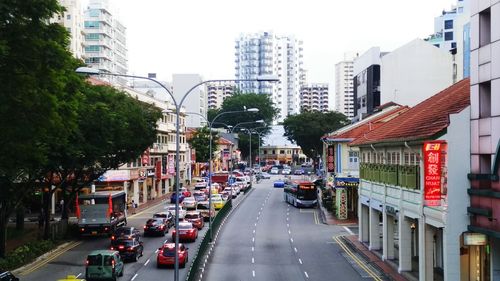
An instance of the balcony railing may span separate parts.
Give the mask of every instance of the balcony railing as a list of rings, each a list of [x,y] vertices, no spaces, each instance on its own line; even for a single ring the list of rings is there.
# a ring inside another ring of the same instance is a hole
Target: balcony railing
[[[403,187],[411,189],[420,189],[420,170],[419,166],[411,165],[382,164],[369,163],[360,163],[360,178],[365,180],[382,183],[390,185]]]

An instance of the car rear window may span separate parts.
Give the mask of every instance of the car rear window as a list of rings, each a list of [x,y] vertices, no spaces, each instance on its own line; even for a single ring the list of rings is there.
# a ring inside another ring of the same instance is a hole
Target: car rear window
[[[185,219],[195,219],[199,218],[199,215],[197,214],[186,214]]]
[[[190,229],[192,228],[192,224],[180,224],[179,227],[179,229]]]
[[[203,204],[198,204],[197,207],[197,209],[208,209],[208,206]]]
[[[152,225],[156,225],[161,223],[161,220],[159,219],[148,219],[147,223],[145,224]]]
[[[126,247],[133,246],[133,241],[131,240],[118,240],[116,244],[118,245],[122,245]]]
[[[113,261],[113,257],[111,256],[105,256],[104,259],[104,266],[111,266]]]
[[[87,257],[88,265],[91,266],[101,266],[102,264],[102,255],[98,254],[100,255],[90,255]]]
[[[167,214],[157,213],[153,215],[153,218],[167,218]]]

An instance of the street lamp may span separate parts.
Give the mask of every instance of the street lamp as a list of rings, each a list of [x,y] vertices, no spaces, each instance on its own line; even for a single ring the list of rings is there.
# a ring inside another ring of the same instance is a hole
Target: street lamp
[[[243,82],[247,81],[270,82],[280,81],[276,76],[272,75],[259,76],[254,79],[223,79],[207,80],[197,83],[184,94],[178,103],[172,92],[168,88],[158,81],[152,78],[140,76],[115,73],[107,72],[103,72],[97,69],[86,67],[78,67],[75,71],[76,73],[90,75],[102,75],[122,77],[141,79],[150,80],[157,84],[167,91],[171,98],[175,106],[176,114],[176,182],[175,191],[177,195],[179,193],[180,177],[179,161],[180,157],[180,112],[183,104],[188,95],[195,89],[201,85],[213,82]],[[176,232],[175,245],[175,262],[174,281],[179,281],[179,252],[178,254],[179,246],[179,196],[176,196],[175,205],[175,228]]]
[[[208,176],[209,180],[208,184],[209,192],[209,232],[210,242],[213,238],[212,229],[212,218],[210,213],[212,206],[212,201],[211,197],[212,193],[212,189],[211,185],[212,181],[212,128],[213,124],[219,122],[215,122],[220,116],[228,114],[240,113],[247,112],[252,112],[256,113],[260,111],[257,107],[238,111],[229,111],[220,113],[213,118],[212,123],[204,116],[198,113],[194,112],[190,112],[187,114],[193,114],[201,116],[209,125],[209,139],[210,137],[209,146],[209,169]]]
[[[261,124],[265,124],[265,121],[261,119],[259,120],[247,122],[242,122],[238,123],[234,126],[232,128],[230,132],[231,134],[235,131],[238,126],[242,125],[258,123]]]

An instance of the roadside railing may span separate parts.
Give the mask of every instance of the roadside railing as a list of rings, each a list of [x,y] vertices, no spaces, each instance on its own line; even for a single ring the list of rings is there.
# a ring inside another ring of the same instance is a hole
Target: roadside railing
[[[211,244],[209,231],[207,231],[204,236],[196,251],[195,258],[192,263],[187,275],[186,281],[190,281],[201,280],[202,275],[204,270],[204,264],[206,261],[208,249],[210,248]],[[225,205],[221,208],[214,218],[211,225],[212,229],[212,233],[217,233],[218,229],[219,229],[221,224],[224,219],[232,209],[232,200],[228,200]]]

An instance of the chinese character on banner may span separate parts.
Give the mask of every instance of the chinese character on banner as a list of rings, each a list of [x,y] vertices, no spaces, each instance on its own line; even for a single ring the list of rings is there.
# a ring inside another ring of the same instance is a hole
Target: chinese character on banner
[[[150,159],[149,147],[142,155],[141,160],[143,165],[149,165]]]
[[[175,175],[175,164],[174,157],[173,155],[169,155],[168,158],[169,159],[168,162],[168,170],[169,174],[173,175],[174,173]]]
[[[424,200],[426,206],[440,206],[441,202],[441,176],[442,178],[441,169],[442,165],[441,160],[442,149],[444,146],[442,142],[425,142],[423,147],[424,159]]]
[[[331,173],[334,172],[335,172],[334,153],[334,146],[328,146],[327,151],[327,171]]]

